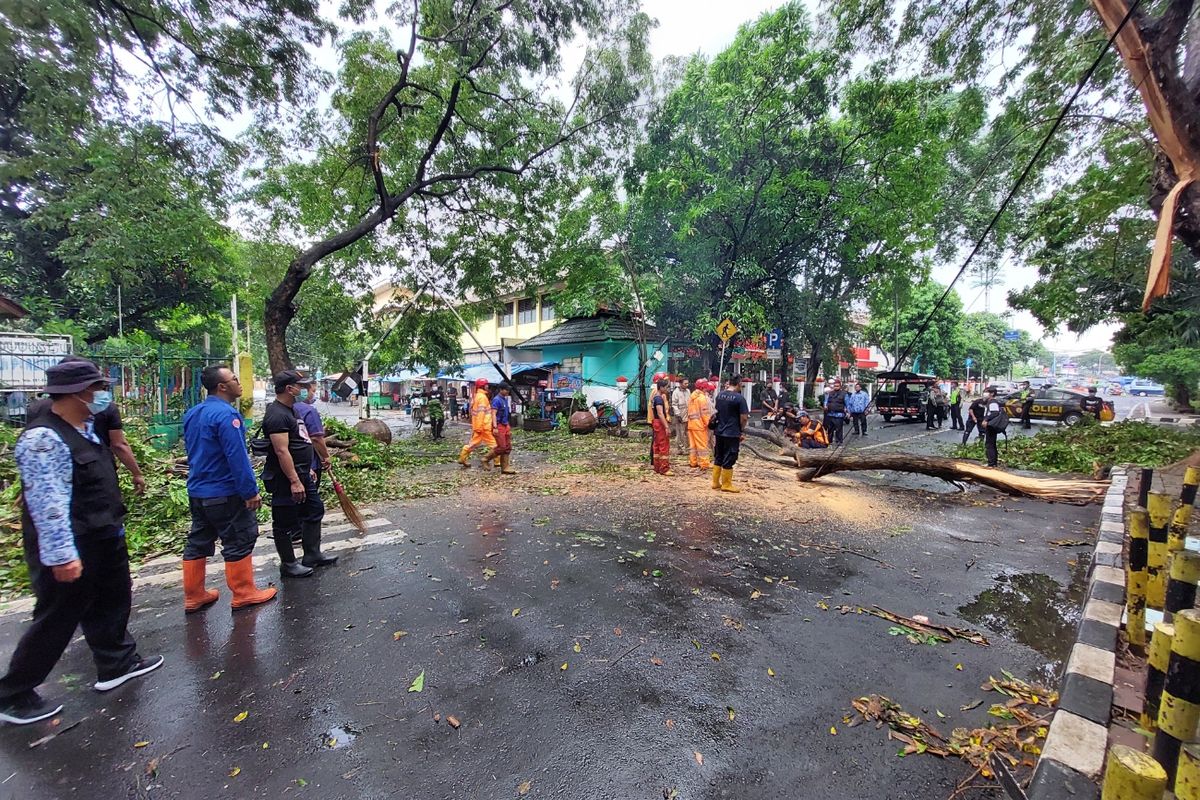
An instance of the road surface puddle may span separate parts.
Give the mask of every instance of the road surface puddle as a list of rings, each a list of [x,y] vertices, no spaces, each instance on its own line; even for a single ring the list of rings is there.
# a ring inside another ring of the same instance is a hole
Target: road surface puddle
[[[340,749],[349,746],[358,736],[360,732],[347,725],[335,726],[325,733],[323,739],[325,746],[331,749]]]
[[[1037,673],[1040,679],[1054,683],[1074,643],[1085,597],[1088,559],[1082,556],[1071,569],[1069,584],[1065,588],[1050,576],[1039,573],[1002,573],[995,578],[995,586],[982,592],[970,603],[957,608],[957,613],[962,619],[1006,636],[1035,650],[1047,658],[1049,662]]]

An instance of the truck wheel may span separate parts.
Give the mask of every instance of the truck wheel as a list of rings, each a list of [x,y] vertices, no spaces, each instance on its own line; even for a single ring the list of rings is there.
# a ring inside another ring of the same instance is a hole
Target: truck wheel
[[[1072,412],[1065,415],[1062,420],[1065,425],[1072,426],[1077,424],[1082,421],[1082,415],[1076,412]]]
[[[892,419],[892,415],[888,414],[883,414],[882,418],[885,423],[889,423]]]

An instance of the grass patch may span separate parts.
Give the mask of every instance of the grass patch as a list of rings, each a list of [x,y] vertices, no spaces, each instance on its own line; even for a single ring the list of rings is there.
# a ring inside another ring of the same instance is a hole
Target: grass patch
[[[1086,419],[1078,425],[1044,430],[1031,437],[1015,437],[999,444],[1001,460],[1005,467],[1045,472],[1092,473],[1099,467],[1126,463],[1149,467],[1156,467],[1176,462],[1190,455],[1200,447],[1200,431],[1169,428],[1144,422],[1124,421],[1106,427]],[[985,460],[984,443],[981,439],[953,450],[956,457]]]

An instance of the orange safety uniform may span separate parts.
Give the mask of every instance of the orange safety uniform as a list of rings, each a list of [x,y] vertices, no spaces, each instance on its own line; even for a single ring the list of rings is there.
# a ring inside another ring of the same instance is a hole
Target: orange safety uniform
[[[824,425],[810,418],[807,423],[803,423],[796,436],[796,441],[803,447],[806,440],[810,440],[818,446],[823,448],[828,446],[830,442],[828,432]]]
[[[709,399],[706,393],[698,389],[694,389],[689,398],[687,427],[690,450],[689,461],[691,466],[706,469],[711,468],[708,456],[708,441]]]
[[[486,390],[479,388],[476,392],[469,408],[472,430],[472,436],[468,444],[463,447],[460,456],[460,461],[465,461],[467,457],[473,450],[481,445],[485,445],[490,449],[495,449],[497,443],[493,433],[494,423],[494,413]]]

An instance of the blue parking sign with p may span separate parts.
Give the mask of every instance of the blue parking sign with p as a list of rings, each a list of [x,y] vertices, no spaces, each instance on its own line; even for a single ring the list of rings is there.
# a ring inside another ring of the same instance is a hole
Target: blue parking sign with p
[[[766,348],[771,350],[778,349],[782,347],[783,338],[781,329],[772,329],[767,335]]]

